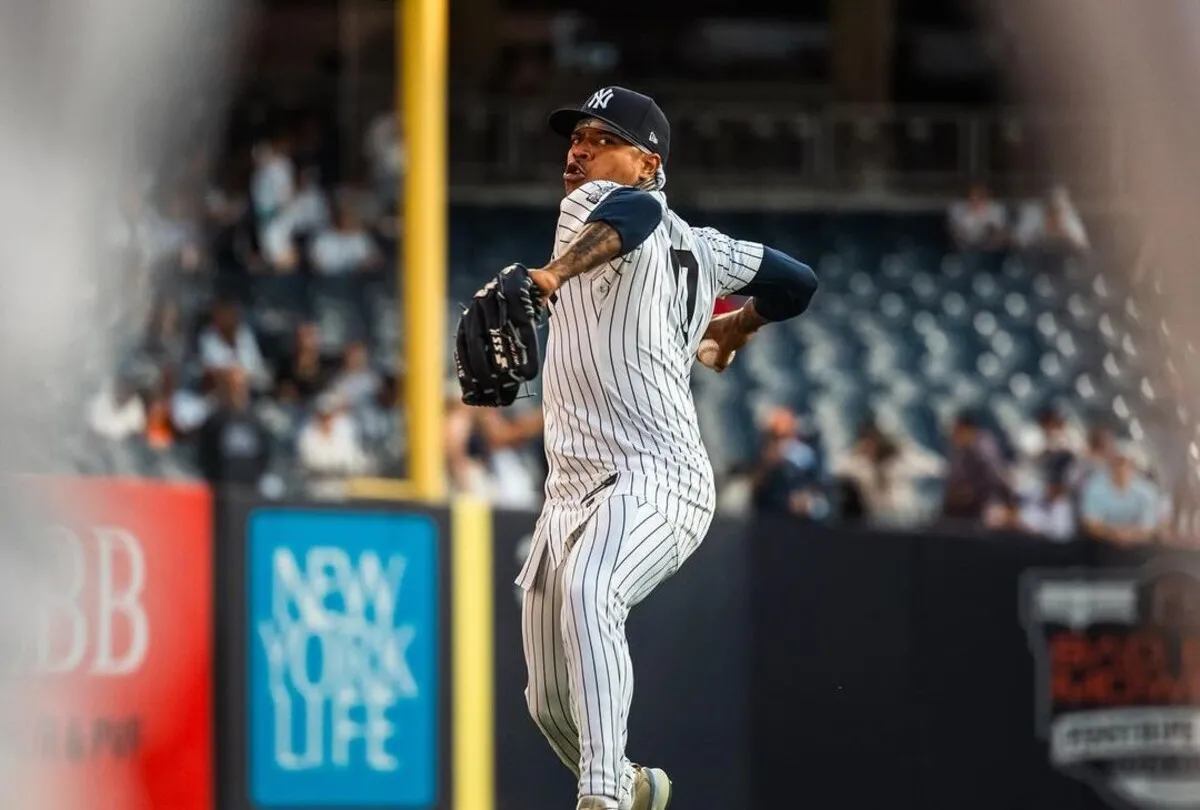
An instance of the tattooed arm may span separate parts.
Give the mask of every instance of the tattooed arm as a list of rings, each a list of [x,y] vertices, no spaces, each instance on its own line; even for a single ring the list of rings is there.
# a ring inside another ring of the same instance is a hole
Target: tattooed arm
[[[547,297],[571,278],[638,249],[661,223],[664,212],[658,199],[646,191],[630,187],[604,188],[603,184],[589,182],[565,198],[561,206],[560,233],[565,222],[575,235],[559,256],[544,267],[531,272],[534,282]],[[595,193],[603,193],[603,198],[593,203]],[[582,226],[576,231],[573,222],[581,222]]]
[[[529,271],[530,275],[545,297],[549,297],[566,281],[617,257],[622,254],[622,240],[617,230],[605,221],[593,221],[585,224],[560,256],[542,268]]]

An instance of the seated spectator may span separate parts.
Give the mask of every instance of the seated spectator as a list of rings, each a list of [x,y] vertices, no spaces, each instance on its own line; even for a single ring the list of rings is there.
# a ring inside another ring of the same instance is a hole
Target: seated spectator
[[[176,188],[165,192],[159,205],[145,210],[143,217],[137,226],[137,236],[145,261],[151,265],[165,262],[189,271],[200,268],[204,252],[201,226],[203,213],[201,203],[183,189]]]
[[[326,194],[322,186],[319,169],[310,165],[301,171],[299,184],[295,195],[286,206],[282,215],[288,222],[293,234],[308,235],[328,226],[331,217],[329,205]]]
[[[370,402],[377,396],[382,385],[382,375],[372,367],[366,344],[356,340],[345,347],[342,364],[329,387],[351,408],[356,409]]]
[[[318,231],[312,240],[310,251],[312,265],[319,274],[332,276],[349,274],[379,266],[382,260],[380,254],[371,238],[350,205],[340,201],[337,207],[334,225]]]
[[[396,377],[390,375],[383,375],[380,388],[374,400],[355,412],[355,420],[359,428],[361,441],[368,450],[373,462],[377,467],[376,474],[393,475],[401,472],[392,468],[403,458],[405,442],[403,412],[398,406]]]
[[[317,323],[304,321],[295,328],[291,353],[284,359],[276,377],[275,395],[284,404],[305,404],[323,390],[326,384],[327,372],[321,353],[320,338]]]
[[[156,391],[150,397],[146,407],[146,426],[143,434],[147,445],[156,450],[167,450],[175,444],[176,433],[171,416],[170,398],[161,391]]]
[[[1027,249],[1060,250],[1075,252],[1086,251],[1090,245],[1086,230],[1066,188],[1060,185],[1051,188],[1043,199],[1026,202],[1022,207],[1013,235],[1014,241],[1019,247]]]
[[[1085,484],[1097,473],[1108,468],[1110,457],[1116,442],[1113,431],[1105,426],[1095,425],[1089,429],[1084,449],[1077,460],[1069,480],[1070,487],[1078,498]]]
[[[781,406],[770,409],[764,420],[763,444],[757,468],[752,477],[753,503],[756,510],[762,513],[787,514],[808,519],[819,520],[826,518],[830,510],[828,499],[821,485],[821,472],[818,455],[812,444],[801,438],[799,419],[791,409]]]
[[[364,151],[369,164],[374,187],[378,195],[385,200],[390,200],[396,197],[398,183],[405,167],[406,156],[395,111],[391,109],[386,109],[375,116],[367,128],[364,141]]]
[[[324,191],[320,185],[318,171],[310,166],[300,173],[300,183],[295,194],[269,222],[263,226],[261,250],[264,258],[272,268],[279,272],[291,271],[298,266],[299,259],[295,238],[309,235],[328,226],[330,218],[329,208]]]
[[[1004,205],[992,198],[986,185],[977,181],[970,186],[966,198],[952,203],[948,212],[948,227],[952,239],[959,251],[991,251],[1003,249],[1008,242],[1007,215]]]
[[[236,485],[257,486],[267,469],[270,458],[270,440],[268,434],[251,409],[247,374],[239,366],[230,366],[214,374],[217,396],[217,407],[199,431],[198,440],[199,465],[206,479],[216,486]]]
[[[176,426],[174,420],[175,372],[171,366],[164,366],[159,369],[159,381],[148,394],[146,400],[146,425],[142,435],[147,446],[154,450],[165,451],[174,446],[181,432]]]
[[[273,138],[263,140],[254,146],[252,153],[254,167],[250,182],[250,195],[256,219],[260,226],[265,226],[285,208],[295,194],[295,168],[290,156],[288,139],[280,134]]]
[[[1162,500],[1156,487],[1136,469],[1132,445],[1119,442],[1111,452],[1107,467],[1094,474],[1084,485],[1082,495],[1081,516],[1083,528],[1089,537],[1123,546],[1130,546],[1148,543],[1153,539],[1162,514]]]
[[[143,342],[143,350],[150,358],[159,363],[177,367],[183,363],[187,349],[187,342],[184,332],[179,304],[174,298],[164,296],[156,301],[151,309]]]
[[[503,409],[472,408],[462,404],[456,382],[447,384],[446,451],[448,469],[454,491],[486,499],[496,505],[511,508],[534,508],[539,501],[545,477],[545,467],[535,462],[535,458],[545,458],[540,448],[534,449],[542,434],[543,423],[541,409],[525,408],[519,404]]]
[[[1008,483],[1006,466],[994,436],[982,427],[979,419],[975,414],[967,412],[957,416],[951,430],[942,514],[947,519],[981,522],[990,504],[1011,500],[1011,490]]]
[[[202,427],[213,411],[214,403],[203,394],[183,388],[177,384],[177,374],[174,367],[166,365],[159,368],[159,382],[146,397],[146,425],[143,436],[148,446],[157,450],[167,450]],[[207,384],[213,385],[211,376]]]
[[[444,444],[448,476],[454,492],[488,499],[490,493],[487,469],[479,453],[473,452],[476,442],[474,409],[462,403],[457,381],[446,383],[444,400],[446,412]]]
[[[510,508],[535,508],[539,503],[545,474],[534,462],[531,449],[542,436],[543,422],[541,409],[515,405],[504,409],[479,408],[473,410],[483,447],[484,459],[490,480],[489,498],[495,505]]]
[[[140,434],[145,430],[147,417],[145,403],[138,389],[143,377],[135,367],[129,366],[104,385],[89,403],[87,417],[89,429],[98,436],[113,441],[121,441]]]
[[[205,371],[222,371],[236,367],[244,371],[252,387],[256,390],[263,390],[269,386],[270,378],[253,332],[249,326],[242,322],[240,309],[236,302],[230,299],[220,299],[213,307],[210,323],[199,336],[199,351],[201,363]]]
[[[1042,491],[1022,504],[1017,515],[1018,529],[1058,542],[1070,541],[1076,537],[1075,507],[1069,483],[1075,456],[1066,451],[1059,451],[1043,461],[1046,477]]]
[[[305,472],[317,478],[342,477],[365,473],[368,467],[368,459],[361,444],[357,428],[338,395],[328,392],[317,398],[313,415],[300,432],[297,445],[300,464]]]
[[[919,479],[939,476],[945,471],[942,458],[913,443],[888,436],[871,420],[861,426],[856,443],[833,463],[832,471],[843,483],[849,496],[842,516],[849,518],[864,518],[874,524],[901,526],[913,524],[920,519],[921,505],[916,486]]]
[[[217,407],[216,382],[217,371],[207,374],[202,378],[200,390],[193,390],[182,385],[175,384],[175,375],[173,369],[169,371],[170,387],[164,385],[165,395],[169,400],[171,421],[177,437],[181,438],[192,435],[201,428]]]
[[[1073,469],[1079,446],[1078,436],[1071,429],[1062,413],[1055,406],[1045,406],[1038,411],[1035,420],[1036,428],[1023,430],[1017,442],[1022,448],[1021,464],[1013,471],[1013,488],[1026,492],[1032,490],[1040,497],[1046,482],[1057,475],[1065,475],[1064,485],[1072,491]]]

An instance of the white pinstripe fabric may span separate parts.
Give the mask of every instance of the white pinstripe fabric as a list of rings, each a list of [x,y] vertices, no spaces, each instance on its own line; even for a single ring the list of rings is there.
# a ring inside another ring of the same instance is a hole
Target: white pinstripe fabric
[[[762,245],[732,239],[712,229],[694,229],[667,208],[665,194],[652,192],[664,209],[663,221],[635,251],[564,283],[552,305],[543,376],[544,431],[549,473],[529,556],[517,581],[524,590],[524,643],[529,676],[528,699],[531,713],[558,755],[580,778],[580,794],[624,799],[631,773],[624,751],[633,677],[623,630],[626,614],[698,547],[711,522],[715,499],[712,468],[700,437],[690,385],[691,366],[718,296],[733,293],[752,281],[762,260]],[[562,201],[553,254],[557,257],[572,240],[593,210],[618,184],[595,180],[579,188]]]
[[[630,806],[633,772],[625,753],[628,717],[633,693],[633,670],[625,635],[627,611],[677,570],[681,562],[672,525],[652,505],[628,495],[606,499],[570,540],[570,550],[560,566],[555,567],[545,558],[532,586],[524,592],[522,626],[529,678],[526,696],[531,715],[559,757],[579,779],[579,795],[610,797],[614,808]]]

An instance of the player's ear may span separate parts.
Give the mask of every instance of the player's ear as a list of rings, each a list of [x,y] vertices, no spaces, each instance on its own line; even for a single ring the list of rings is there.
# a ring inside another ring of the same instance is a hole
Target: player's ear
[[[645,182],[652,179],[656,176],[658,169],[661,164],[661,156],[650,153],[642,153],[641,157],[642,161],[642,166],[639,175],[639,182]]]

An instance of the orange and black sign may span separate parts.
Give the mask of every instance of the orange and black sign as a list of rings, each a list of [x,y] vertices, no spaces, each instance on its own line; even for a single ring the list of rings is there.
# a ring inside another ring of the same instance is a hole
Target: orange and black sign
[[[1094,784],[1113,805],[1135,808],[1200,808],[1200,574],[1152,566],[1142,571],[1074,570],[1032,573],[1025,582],[1023,606],[1025,625],[1037,665],[1039,732],[1048,743],[1050,760],[1057,768]]]

